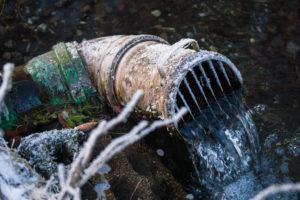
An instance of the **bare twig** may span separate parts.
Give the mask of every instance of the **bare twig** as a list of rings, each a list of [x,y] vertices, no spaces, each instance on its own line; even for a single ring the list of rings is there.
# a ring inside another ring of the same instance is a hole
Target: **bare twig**
[[[144,121],[142,121],[136,126],[127,134],[117,138],[112,141],[101,153],[91,164],[85,171],[84,175],[81,180],[80,182],[80,186],[81,186],[94,174],[111,158],[116,154],[120,152],[128,146],[132,144],[148,134],[154,130],[178,121],[186,112],[186,108],[183,108],[176,114],[170,119],[161,120],[153,122],[149,127],[145,128],[146,127],[148,123]]]
[[[133,111],[136,104],[143,94],[143,93],[140,89],[132,98],[132,100],[128,103],[120,114],[115,118],[109,121],[103,121],[99,123],[98,127],[91,132],[90,136],[83,146],[78,156],[71,165],[70,169],[67,173],[67,178],[64,177],[64,168],[61,164],[58,169],[58,174],[60,183],[61,191],[57,195],[57,199],[64,199],[68,194],[75,199],[79,198],[80,191],[80,187],[84,185],[88,180],[92,176],[110,159],[116,154],[120,152],[125,148],[143,137],[148,134],[152,131],[158,128],[178,121],[187,110],[183,109],[172,118],[161,121],[156,121],[149,126],[148,125],[149,123],[145,121],[142,121],[131,130],[130,132],[115,139],[88,165],[90,161],[92,152],[94,147],[97,140],[101,135],[105,134],[112,128],[118,124],[126,121],[130,113]]]
[[[79,155],[76,159],[71,165],[71,168],[68,174],[67,184],[71,184],[72,185],[76,182],[77,182],[80,177],[80,174],[82,170],[90,160],[92,152],[92,151],[97,140],[101,135],[106,133],[112,128],[119,123],[126,120],[129,115],[133,110],[136,104],[140,98],[143,94],[143,91],[139,90],[135,94],[132,99],[126,106],[122,112],[115,118],[108,122],[104,121],[100,122],[97,128],[92,131],[89,138],[88,137],[87,143],[86,141],[83,148],[80,152]]]
[[[290,183],[277,185],[277,184],[269,186],[269,187],[261,191],[253,198],[250,200],[262,200],[267,197],[267,196],[272,195],[279,193],[286,192],[300,192],[300,182],[296,183]]]
[[[2,82],[0,89],[0,113],[2,108],[2,103],[4,99],[6,94],[11,88],[11,77],[13,72],[14,66],[14,64],[10,63],[6,63],[3,68],[4,70]]]

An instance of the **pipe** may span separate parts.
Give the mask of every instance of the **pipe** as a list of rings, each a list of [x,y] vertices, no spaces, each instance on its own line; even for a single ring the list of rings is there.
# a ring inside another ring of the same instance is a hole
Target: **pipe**
[[[185,120],[190,120],[201,109],[210,105],[210,103],[232,91],[241,87],[242,83],[241,75],[233,63],[227,58],[219,53],[200,50],[196,41],[191,39],[182,40],[172,45],[159,37],[151,35],[119,35],[98,38],[80,43],[60,43],[54,46],[51,51],[34,58],[27,63],[23,70],[26,74],[19,72],[23,78],[29,75],[46,97],[47,101],[55,105],[68,102],[83,103],[98,92],[100,98],[108,103],[116,112],[120,112],[124,106],[138,89],[143,89],[145,94],[138,104],[135,112],[136,116],[148,119],[160,118],[164,119],[173,116],[177,108],[184,106],[191,112]],[[218,84],[223,84],[223,89],[219,89]],[[187,49],[190,45],[193,49]]]

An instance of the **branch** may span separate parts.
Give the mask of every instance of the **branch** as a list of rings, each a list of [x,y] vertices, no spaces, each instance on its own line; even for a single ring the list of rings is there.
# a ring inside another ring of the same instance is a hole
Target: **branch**
[[[84,144],[78,156],[71,165],[71,169],[67,172],[67,176],[68,177],[64,178],[64,173],[63,166],[59,166],[58,172],[61,190],[57,195],[59,199],[63,199],[68,194],[76,198],[80,191],[80,187],[84,185],[101,167],[115,155],[123,150],[130,145],[137,141],[151,132],[156,129],[173,123],[177,123],[186,112],[185,108],[182,109],[170,119],[161,120],[153,122],[149,127],[147,121],[141,121],[139,124],[132,128],[130,132],[115,139],[92,161],[88,167],[87,166],[90,161],[92,152],[94,147],[97,140],[101,135],[105,134],[112,128],[118,124],[126,121],[130,113],[133,111],[136,104],[143,94],[144,93],[140,90],[135,93],[130,102],[126,105],[122,112],[115,118],[109,121],[103,121],[99,124],[97,128],[92,131],[88,139]]]
[[[278,185],[277,184],[269,186],[269,187],[261,191],[253,198],[250,200],[262,200],[267,197],[267,196],[272,195],[279,193],[286,192],[299,192],[300,190],[300,182],[296,183],[290,183]]]
[[[10,63],[6,63],[3,68],[4,70],[3,74],[3,78],[2,83],[0,89],[0,113],[2,108],[2,103],[4,99],[6,94],[11,88],[11,77],[13,72],[14,66],[14,64]]]

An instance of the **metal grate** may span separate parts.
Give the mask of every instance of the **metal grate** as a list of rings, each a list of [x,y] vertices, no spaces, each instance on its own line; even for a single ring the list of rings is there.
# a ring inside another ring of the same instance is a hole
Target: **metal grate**
[[[188,111],[188,116],[187,114],[181,122],[185,123],[196,120],[197,116],[201,115],[201,110],[206,108],[210,108],[211,104],[218,101],[220,98],[224,98],[231,92],[240,88],[241,84],[232,66],[228,66],[231,64],[217,59],[207,59],[209,60],[202,61],[196,64],[194,67],[190,68],[186,75],[181,82],[178,88],[174,107],[177,112],[181,107],[186,107]],[[221,111],[225,113],[222,109],[222,105],[219,105]],[[201,126],[200,122],[198,126]]]

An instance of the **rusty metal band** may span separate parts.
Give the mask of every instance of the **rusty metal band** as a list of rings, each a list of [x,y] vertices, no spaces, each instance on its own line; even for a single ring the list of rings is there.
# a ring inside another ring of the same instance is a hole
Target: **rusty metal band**
[[[121,111],[122,106],[118,99],[116,95],[115,78],[118,67],[120,62],[123,57],[130,49],[138,44],[149,41],[153,41],[165,44],[169,44],[168,42],[161,38],[156,36],[150,35],[141,35],[143,36],[138,36],[123,46],[118,52],[114,58],[112,62],[112,64],[110,68],[109,75],[108,84],[107,97],[113,108],[117,110],[117,111]]]
[[[70,43],[59,43],[53,46],[53,50],[55,54],[58,61],[58,67],[63,75],[64,81],[75,103],[80,103],[85,102],[92,92],[93,90],[87,73],[85,69],[74,44]]]

